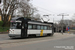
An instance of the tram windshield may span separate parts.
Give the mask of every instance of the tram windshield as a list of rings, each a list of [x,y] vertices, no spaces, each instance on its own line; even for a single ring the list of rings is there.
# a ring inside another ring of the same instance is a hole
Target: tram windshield
[[[10,29],[21,29],[21,23],[19,22],[11,22]]]

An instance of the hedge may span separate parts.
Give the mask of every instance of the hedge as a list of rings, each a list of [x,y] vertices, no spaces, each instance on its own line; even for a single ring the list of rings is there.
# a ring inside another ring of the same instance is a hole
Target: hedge
[[[3,21],[0,21],[0,27],[2,27],[3,23]]]

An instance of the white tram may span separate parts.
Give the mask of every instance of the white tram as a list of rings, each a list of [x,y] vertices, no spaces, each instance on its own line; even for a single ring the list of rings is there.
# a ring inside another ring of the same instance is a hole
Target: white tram
[[[29,19],[27,19],[23,17],[14,17],[16,18],[11,18],[13,19],[9,22],[12,24],[10,24],[9,37],[14,38],[15,37],[19,37],[24,38],[29,36],[29,35],[42,36],[49,35],[53,35],[54,34],[53,27],[53,23],[44,22],[31,20]]]

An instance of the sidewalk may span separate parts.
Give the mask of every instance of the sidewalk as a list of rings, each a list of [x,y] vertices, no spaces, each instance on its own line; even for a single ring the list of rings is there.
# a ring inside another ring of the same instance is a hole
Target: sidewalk
[[[63,34],[60,32],[55,32],[56,35],[56,33],[59,34]],[[62,33],[65,34],[71,34],[67,32],[64,32],[66,33]]]

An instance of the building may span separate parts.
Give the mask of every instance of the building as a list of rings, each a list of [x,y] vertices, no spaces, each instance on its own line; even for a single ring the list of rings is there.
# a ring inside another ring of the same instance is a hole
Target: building
[[[73,20],[71,27],[72,28],[74,28],[75,30],[75,22]]]

